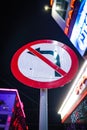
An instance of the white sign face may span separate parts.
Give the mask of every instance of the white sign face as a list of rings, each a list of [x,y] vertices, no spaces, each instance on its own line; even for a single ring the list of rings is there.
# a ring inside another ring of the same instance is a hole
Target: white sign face
[[[22,82],[27,85],[29,85],[37,88],[38,86],[44,88],[42,87],[48,88],[57,87],[63,85],[69,81],[67,80],[71,80],[74,74],[75,74],[78,67],[78,63],[77,58],[74,52],[67,46],[59,42],[51,40],[40,40],[38,41],[34,41],[36,42],[29,43],[18,50],[13,57],[11,64],[11,69],[15,77]],[[76,60],[76,64],[74,66],[74,60]]]
[[[59,79],[63,76],[59,74],[57,74],[57,73],[54,69],[43,60],[39,58],[33,54],[27,49],[23,51],[20,56],[18,60],[18,67],[20,71],[24,76],[28,78],[28,77],[33,80],[39,81],[46,82],[54,81]],[[66,73],[70,70],[71,66],[71,60],[70,56],[67,51],[66,51],[62,48],[57,45],[53,44],[37,44],[39,45],[35,45],[31,46],[32,48],[36,50],[40,53],[50,61],[55,64],[60,66],[62,70]]]

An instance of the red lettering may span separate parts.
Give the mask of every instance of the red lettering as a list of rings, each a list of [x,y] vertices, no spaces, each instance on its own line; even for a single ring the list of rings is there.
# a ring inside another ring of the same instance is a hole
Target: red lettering
[[[74,4],[76,0],[71,0],[70,4],[70,8],[71,8],[68,13],[68,18],[66,20],[66,26],[64,31],[67,36],[68,34],[69,27],[70,25],[70,21],[71,21],[74,8]]]
[[[70,7],[74,9],[74,4],[76,0],[71,0],[70,5]]]
[[[55,0],[50,0],[50,6],[52,6],[54,1]]]
[[[67,36],[68,32],[69,28],[67,27],[65,27],[64,32]]]
[[[69,27],[71,19],[69,18],[67,18],[66,22],[66,26]]]
[[[78,95],[83,88],[83,84],[85,84],[86,86],[87,76],[83,76],[79,83],[78,84],[78,85],[75,90],[75,93]]]
[[[68,14],[68,16],[71,20],[72,16],[73,10],[71,9]]]

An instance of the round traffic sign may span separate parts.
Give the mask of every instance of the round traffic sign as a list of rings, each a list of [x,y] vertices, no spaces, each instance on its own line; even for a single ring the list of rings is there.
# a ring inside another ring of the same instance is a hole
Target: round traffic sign
[[[32,42],[25,45],[18,50],[16,52],[13,56],[11,62],[11,70],[16,79],[23,83],[24,84],[30,87],[37,88],[56,88],[64,85],[70,81],[75,75],[78,68],[78,60],[76,55],[72,49],[66,45],[60,42],[53,40],[39,40]]]

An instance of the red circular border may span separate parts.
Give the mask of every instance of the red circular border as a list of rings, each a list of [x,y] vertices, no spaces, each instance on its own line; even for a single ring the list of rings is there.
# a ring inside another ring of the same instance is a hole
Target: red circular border
[[[33,42],[32,42],[25,45],[18,50],[16,52],[13,56],[12,60],[11,61],[11,70],[13,74],[16,78],[18,80],[24,84],[30,87],[37,88],[50,88],[48,89],[52,88],[56,88],[64,85],[70,81],[75,75],[77,71],[78,67],[78,59],[76,55],[72,49],[66,45],[60,42],[54,41],[56,40],[38,40]],[[57,45],[64,49],[68,52],[71,58],[72,63],[70,64],[72,64],[70,69],[68,73],[63,77],[55,81],[47,82],[42,82],[33,80],[26,77],[19,71],[18,64],[18,59],[21,53],[30,46],[38,44],[42,44],[40,43],[45,44],[43,43],[47,44],[46,43],[50,44],[54,44],[56,42],[56,44],[59,44]]]

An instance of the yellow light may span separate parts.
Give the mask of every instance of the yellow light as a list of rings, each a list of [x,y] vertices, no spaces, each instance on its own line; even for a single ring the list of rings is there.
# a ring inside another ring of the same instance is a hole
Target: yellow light
[[[47,10],[52,9],[47,5],[45,5],[44,8],[45,11],[49,11]]]

